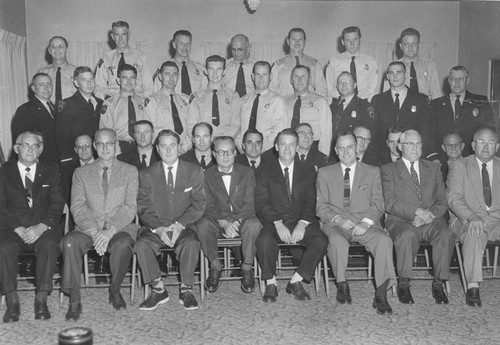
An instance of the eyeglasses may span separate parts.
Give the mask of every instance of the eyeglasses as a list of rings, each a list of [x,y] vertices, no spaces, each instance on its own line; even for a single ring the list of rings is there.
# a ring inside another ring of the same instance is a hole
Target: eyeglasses
[[[82,145],[78,145],[76,146],[77,150],[81,151],[89,149],[92,146],[89,144],[86,144]]]
[[[349,151],[354,151],[356,149],[356,145],[347,145],[349,146],[341,147],[336,146],[338,147],[336,147],[338,151],[342,152]]]
[[[235,150],[234,149],[231,149],[227,150],[221,150],[215,151],[217,155],[221,156],[221,157],[225,155],[230,156],[232,156],[235,152]]]
[[[371,138],[367,138],[360,136],[356,136],[356,138],[358,142],[360,141],[364,143],[366,142],[370,142],[371,140]]]
[[[488,140],[478,139],[476,140],[475,141],[476,145],[481,146],[485,146],[483,145],[488,144],[488,146],[492,146],[497,144],[497,141],[495,140]]]
[[[95,143],[95,144],[98,149],[102,149],[104,148],[108,149],[113,147],[115,145],[116,141],[111,141],[113,142],[108,142],[104,143],[100,142]]]
[[[313,132],[307,132],[301,131],[296,133],[298,134],[298,135],[302,137],[307,137],[312,138],[314,134]]]
[[[40,144],[30,144],[25,142],[23,143],[16,143],[15,145],[22,147],[25,150],[31,149],[34,150],[39,150],[41,146]]]
[[[423,144],[422,142],[402,142],[399,144],[403,145],[407,145],[408,148],[414,149],[416,148],[421,149]]]

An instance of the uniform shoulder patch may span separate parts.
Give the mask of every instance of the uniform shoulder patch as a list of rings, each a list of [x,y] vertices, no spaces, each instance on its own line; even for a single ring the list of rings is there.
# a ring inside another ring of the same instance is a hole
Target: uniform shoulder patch
[[[57,107],[58,112],[62,112],[63,111],[65,106],[66,106],[66,102],[62,100],[58,102]]]
[[[150,100],[148,97],[144,99],[144,107],[148,107],[147,106],[150,101]]]
[[[100,68],[104,62],[105,61],[101,58],[98,62],[98,65],[97,63],[98,68]]]
[[[375,110],[373,106],[369,106],[367,109],[367,112],[370,117],[370,118],[374,118],[375,116]]]
[[[108,105],[107,104],[103,104],[101,108],[100,114],[103,115],[106,113]]]

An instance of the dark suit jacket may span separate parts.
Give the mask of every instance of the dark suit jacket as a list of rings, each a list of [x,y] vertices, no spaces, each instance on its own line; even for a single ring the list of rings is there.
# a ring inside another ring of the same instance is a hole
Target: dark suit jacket
[[[422,205],[420,205],[415,185],[407,168],[402,160],[387,164],[381,167],[381,173],[386,212],[387,212],[386,225],[389,229],[394,223],[403,222],[411,223],[415,217],[415,212],[417,208],[429,209],[437,219],[443,217],[448,208],[446,197],[444,182],[442,177],[439,163],[419,159],[419,174],[422,193]]]
[[[320,168],[330,164],[330,160],[329,157],[324,154],[314,147],[312,147],[306,157],[305,163],[315,168],[315,172],[316,171]],[[300,153],[297,152],[296,156],[300,159]]]
[[[56,146],[56,138],[55,129],[57,113],[50,114],[46,107],[42,103],[39,99],[33,96],[33,98],[19,107],[16,112],[12,120],[11,127],[12,139],[14,145],[18,135],[27,130],[35,130],[42,133],[44,143],[44,147],[39,159],[40,162],[51,164],[59,164],[59,158]]]
[[[422,137],[422,140],[424,144],[422,158],[437,159],[438,146],[435,140],[435,120],[431,115],[427,96],[420,94],[414,94],[409,88],[406,97],[398,112],[396,108],[392,97],[391,90],[376,95],[372,98],[372,102],[378,121],[376,135],[371,134],[374,138],[374,143],[380,153],[387,149],[385,140],[388,128],[392,126],[399,126],[404,130],[413,129],[418,131]]]
[[[76,91],[71,97],[65,99],[57,104],[58,115],[56,123],[56,139],[59,155],[61,160],[69,160],[67,159],[79,160],[74,150],[74,141],[76,137],[83,134],[88,134],[93,140],[95,132],[99,129],[100,114],[103,101],[96,97],[97,105],[95,111],[81,94],[80,91]]]
[[[256,172],[255,204],[257,215],[261,221],[271,223],[277,220],[283,220],[283,223],[288,226],[294,226],[300,220],[304,220],[310,222],[315,226],[319,225],[315,210],[316,200],[316,188],[315,184],[316,174],[314,168],[310,165],[305,164],[301,165],[297,157],[295,157],[291,201],[288,200],[288,194],[286,188],[286,183],[278,159],[272,159],[264,165],[260,165]]]
[[[363,125],[370,129],[371,133],[375,133],[376,125],[375,111],[367,100],[354,96],[348,105],[341,112],[339,105],[341,99],[333,99],[330,105],[332,116],[332,125],[333,131],[332,142],[335,143],[338,133],[342,131],[353,131],[355,127]]]
[[[142,170],[143,168],[141,164],[141,159],[137,148],[134,148],[134,149],[124,153],[118,154],[117,159],[128,164],[135,166],[138,170]],[[161,161],[161,159],[155,147],[154,145],[150,160],[150,166],[159,161]]]
[[[171,196],[167,191],[167,185],[163,163],[160,161],[149,167],[140,171],[139,176],[139,192],[137,198],[137,211],[142,224],[150,228],[155,229],[161,226],[169,226],[173,223],[178,222],[185,226],[194,222],[202,216],[206,203],[206,198],[203,180],[203,171],[199,166],[189,162],[179,160],[174,187],[174,192]]]
[[[254,195],[255,189],[255,174],[254,169],[235,163],[232,171],[229,196],[223,182],[222,175],[219,171],[217,166],[213,166],[205,171],[204,177],[205,189],[207,200],[207,204],[204,212],[204,216],[208,216],[219,221],[223,219],[231,222],[238,220],[242,223],[247,218],[255,215]]]
[[[0,166],[0,229],[11,231],[20,226],[27,227],[42,223],[52,228],[50,231],[61,231],[57,226],[60,220],[64,206],[64,201],[60,175],[56,168],[39,163],[37,166],[36,175],[33,182],[33,204],[32,208],[29,207],[26,190],[24,187],[17,165],[17,161],[12,160]]]
[[[454,114],[449,95],[445,95],[437,99],[432,100],[430,104],[432,114],[435,119],[437,134],[437,141],[440,145],[444,137],[451,132],[460,134],[465,145],[462,155],[465,157],[473,153],[471,142],[475,131],[478,127],[485,126],[489,126],[495,129],[496,127],[491,107],[486,96],[477,95],[466,91],[465,98],[462,103],[458,120],[456,123],[454,120]],[[440,150],[440,159],[443,164],[447,159],[446,154]]]
[[[179,156],[180,159],[185,161],[197,164],[199,166],[201,166],[199,161],[198,161],[195,153],[194,148],[190,150]],[[209,164],[206,166],[205,170],[211,167],[212,166],[216,165],[216,162],[214,157],[213,156]]]
[[[370,142],[364,154],[363,153],[362,161],[363,163],[375,166],[379,166],[379,167],[383,165],[382,159],[379,157],[379,153],[376,148],[373,142]]]

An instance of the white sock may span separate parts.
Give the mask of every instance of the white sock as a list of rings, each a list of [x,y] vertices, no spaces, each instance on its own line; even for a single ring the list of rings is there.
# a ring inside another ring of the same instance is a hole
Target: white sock
[[[295,272],[290,281],[290,283],[294,284],[294,283],[303,281],[303,278],[296,272]]]
[[[277,285],[276,277],[274,276],[270,279],[266,280],[266,285]]]
[[[153,280],[152,285],[153,290],[155,290],[155,292],[162,293],[164,292],[164,286],[162,281],[161,278],[157,280]]]
[[[469,283],[468,285],[468,289],[474,288],[478,288],[479,286],[480,285],[476,282],[477,283]]]

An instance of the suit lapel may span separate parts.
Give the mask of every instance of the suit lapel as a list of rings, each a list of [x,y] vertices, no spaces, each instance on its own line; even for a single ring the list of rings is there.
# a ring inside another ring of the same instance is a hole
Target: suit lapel
[[[10,176],[9,180],[14,181],[15,186],[21,193],[25,194],[26,192],[17,164],[18,163],[16,163],[9,165],[4,165],[4,169],[8,166],[8,173]]]
[[[430,181],[429,180],[429,168],[427,164],[427,163],[422,160],[419,160],[419,176],[421,188],[422,196],[422,200],[429,200],[431,199],[426,197],[428,193],[432,193],[433,189],[434,188],[429,188]]]
[[[477,198],[480,202],[480,203],[484,205],[485,204],[484,200],[482,183],[481,176],[481,172],[477,163],[475,156],[472,155],[470,160],[468,161],[467,168],[467,173],[470,179],[473,186],[473,189],[475,193]]]

